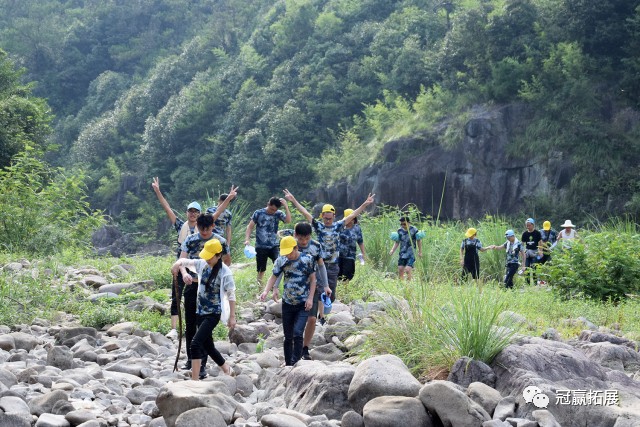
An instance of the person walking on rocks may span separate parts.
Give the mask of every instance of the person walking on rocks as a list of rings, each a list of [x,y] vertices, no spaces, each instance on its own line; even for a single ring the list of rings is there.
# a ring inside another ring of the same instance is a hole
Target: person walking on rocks
[[[193,201],[188,205],[186,214],[187,220],[186,222],[176,216],[172,209],[160,190],[159,178],[155,177],[151,185],[166,214],[177,233],[177,245],[176,255],[179,259],[182,244],[187,237],[198,232],[196,221],[202,209],[198,202]],[[171,330],[167,335],[168,338],[175,339],[178,337],[177,329],[178,315],[178,309],[183,289],[183,284],[177,290],[172,286],[171,304],[170,308],[171,322]]]
[[[483,248],[481,241],[477,237],[477,230],[472,227],[467,230],[465,234],[466,238],[462,241],[460,249],[460,264],[463,268],[462,278],[465,279],[470,274],[473,279],[479,279],[480,264],[478,251],[483,252],[488,249]]]
[[[417,255],[422,258],[422,242],[418,237],[418,229],[410,224],[410,220],[406,215],[399,219],[400,223],[400,227],[396,233],[391,236],[396,237],[397,234],[397,239],[389,253],[391,257],[399,246],[400,247],[398,262],[398,273],[399,279],[403,279],[405,274],[408,281],[412,280],[412,272],[415,261],[415,252],[416,246],[418,251]]]
[[[229,267],[231,263],[232,229],[232,212],[228,209],[224,209],[224,211],[219,215],[215,221],[214,233],[225,237],[229,249],[229,253],[225,254],[222,261]],[[217,206],[209,207],[206,211],[206,213],[214,214],[217,212],[218,206],[224,202],[229,195],[223,192],[219,197]]]
[[[343,283],[345,287],[348,285],[349,281],[353,279],[355,272],[355,263],[357,248],[358,246],[361,252],[360,255],[362,263],[364,263],[365,252],[362,231],[358,223],[358,218],[356,217],[350,221],[345,223],[343,230],[340,233],[338,249],[339,253],[339,272],[338,279]],[[342,218],[346,218],[354,212],[353,209],[345,209]]]
[[[180,258],[199,259],[199,254],[208,240],[215,239],[219,240],[222,246],[222,255],[228,253],[228,246],[225,239],[221,236],[213,232],[215,219],[222,213],[230,201],[236,196],[237,187],[232,186],[227,199],[220,205],[218,210],[214,215],[208,214],[203,214],[198,217],[197,222],[199,232],[188,237],[182,245]],[[196,310],[197,304],[197,287],[193,286],[185,287],[184,293],[185,301],[185,340],[188,360],[182,369],[192,369],[192,365],[191,342],[196,332],[197,326]],[[200,375],[206,378],[206,354],[205,359],[201,365]],[[191,272],[192,282],[196,283],[198,278],[196,274]],[[177,279],[179,284],[184,283],[180,274]]]
[[[320,318],[321,324],[324,324],[324,312],[320,308],[320,296],[324,293],[330,296],[331,290],[328,284],[326,268],[322,257],[321,248],[319,242],[311,238],[312,232],[312,226],[307,222],[300,222],[295,225],[294,230],[282,230],[278,233],[281,238],[288,236],[293,236],[296,240],[298,244],[298,250],[302,253],[311,256],[317,265],[315,269],[317,282],[316,292],[314,296],[313,304],[308,317],[304,332],[302,359],[311,360],[309,352],[309,346],[313,338],[315,332],[317,319]],[[275,287],[279,288],[280,282],[282,278],[282,273],[276,281]]]
[[[342,220],[335,222],[335,209],[333,205],[327,204],[323,205],[321,216],[322,222],[317,221],[296,199],[288,189],[284,189],[285,199],[291,201],[299,212],[311,223],[321,247],[324,260],[327,272],[329,286],[331,290],[331,301],[334,302],[337,296],[336,292],[339,270],[339,251],[338,247],[340,234],[343,229],[345,224],[351,221],[355,218],[368,206],[374,202],[375,194],[370,193],[365,201],[354,211]]]
[[[213,331],[223,317],[228,318],[227,325],[230,329],[234,328],[236,323],[235,312],[235,285],[232,273],[228,266],[221,261],[222,257],[223,244],[216,238],[207,241],[198,255],[199,259],[179,258],[171,268],[174,275],[180,274],[187,285],[191,285],[193,279],[187,268],[195,270],[197,275],[197,331],[190,344],[192,358],[192,369],[191,376],[192,380],[202,379],[200,372],[201,358],[206,359],[208,354],[226,375],[231,375],[231,369],[215,346],[212,336]],[[224,299],[228,299],[229,307],[225,308]]]
[[[257,277],[258,282],[262,285],[263,277],[266,270],[267,263],[267,259],[271,259],[274,263],[278,256],[278,238],[277,234],[280,221],[287,223],[291,223],[291,215],[286,200],[272,197],[265,208],[259,209],[254,212],[248,225],[245,234],[245,246],[249,245],[252,231],[255,227],[256,233],[256,241],[255,245],[256,255]],[[278,209],[283,206],[285,207],[286,214]]]
[[[315,262],[311,256],[301,253],[298,249],[298,244],[295,238],[291,236],[286,236],[280,240],[280,255],[274,264],[273,273],[260,297],[261,302],[265,300],[269,292],[273,289],[273,300],[278,301],[278,288],[274,286],[279,275],[283,273],[282,321],[284,333],[284,357],[286,366],[292,366],[302,357],[303,347],[303,336],[308,317],[313,304],[316,286]]]
[[[493,245],[488,247],[488,249],[495,250],[506,250],[506,267],[504,279],[504,284],[507,289],[513,289],[513,278],[521,264],[524,262],[524,250],[521,242],[515,237],[515,232],[510,229],[505,232],[505,236],[507,240],[503,245]]]
[[[330,296],[332,292],[328,284],[328,279],[325,265],[321,253],[321,247],[319,242],[312,239],[312,226],[307,222],[299,222],[294,229],[294,237],[297,242],[299,251],[304,254],[311,256],[316,265],[315,269],[317,282],[316,291],[314,294],[313,305],[309,313],[303,336],[303,345],[302,358],[306,360],[310,360],[309,347],[316,329],[316,322],[319,312],[322,313],[322,319],[324,319],[323,311],[319,309],[320,294],[324,293]]]

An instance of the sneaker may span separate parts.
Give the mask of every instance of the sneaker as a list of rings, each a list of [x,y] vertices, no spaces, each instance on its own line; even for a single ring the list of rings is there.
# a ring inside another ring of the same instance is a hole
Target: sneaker
[[[164,336],[172,340],[176,340],[178,338],[178,334],[176,329],[173,329]]]
[[[199,375],[199,379],[202,380],[208,377],[208,374],[206,370],[206,366],[202,365],[200,369]]]
[[[305,360],[312,360],[310,354],[309,355],[309,350],[307,346],[304,346],[303,348],[302,355],[302,359]]]
[[[191,360],[187,360],[187,362],[183,365],[181,369],[186,370],[190,370],[192,366],[191,364]]]
[[[321,325],[323,325],[324,326],[326,322],[325,318],[323,317],[322,316],[319,320]]]

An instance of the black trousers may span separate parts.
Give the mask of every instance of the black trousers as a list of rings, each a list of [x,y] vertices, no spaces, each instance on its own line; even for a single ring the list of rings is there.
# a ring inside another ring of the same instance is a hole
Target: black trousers
[[[509,263],[511,264],[507,264],[505,272],[504,283],[506,288],[513,288],[513,278],[517,271],[519,267],[519,264],[515,263]]]
[[[225,359],[215,347],[212,335],[214,329],[220,321],[221,315],[219,314],[209,314],[211,315],[197,316],[197,331],[191,342],[191,354],[196,358],[203,358],[206,360],[207,355],[211,357],[218,366],[222,366],[225,362]]]

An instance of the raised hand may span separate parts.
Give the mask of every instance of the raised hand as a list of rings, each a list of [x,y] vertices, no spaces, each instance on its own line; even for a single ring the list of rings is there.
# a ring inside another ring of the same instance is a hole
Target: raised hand
[[[159,179],[158,177],[154,177],[151,185],[155,192],[160,190]]]
[[[231,187],[228,193],[228,198],[232,199],[236,197],[237,195],[237,191],[239,187],[237,186],[231,185]]]
[[[367,205],[371,205],[370,204],[374,203],[375,198],[375,194],[369,193],[369,194],[365,202],[363,202]]]
[[[293,202],[294,199],[295,201],[295,198],[291,192],[287,189],[284,189],[283,191],[285,195],[284,198],[285,199],[289,201]]]

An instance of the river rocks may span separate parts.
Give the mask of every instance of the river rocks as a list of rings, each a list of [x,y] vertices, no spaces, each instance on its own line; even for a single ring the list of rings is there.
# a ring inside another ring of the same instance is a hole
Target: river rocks
[[[332,419],[340,419],[342,415],[350,409],[347,405],[347,397],[349,389],[355,370],[351,365],[339,363],[328,365],[314,361],[301,361],[286,375],[286,390],[284,394],[284,400],[289,408],[306,414],[317,415],[323,414]]]
[[[414,397],[394,396],[381,396],[368,401],[363,408],[363,418],[365,427],[384,427],[397,425],[407,427],[430,427],[434,425],[424,406],[420,400]]]
[[[548,410],[562,426],[573,426],[576,419],[584,420],[584,427],[614,425],[620,419],[630,418],[640,421],[640,383],[631,379],[621,371],[607,369],[588,357],[580,349],[564,343],[529,337],[522,337],[518,341],[504,349],[491,363],[497,378],[495,388],[503,394],[513,393],[516,401],[516,417],[531,419],[533,411],[537,409],[533,404],[527,404],[522,393],[526,386],[537,386],[549,399]],[[616,390],[620,399],[620,406],[612,405],[572,405],[559,403],[559,390],[593,390],[597,391]]]
[[[211,361],[207,364],[209,376],[205,381],[191,381],[189,371],[172,371],[178,343],[155,331],[145,331],[135,322],[118,323],[103,331],[74,324],[69,316],[61,315],[57,321],[36,319],[29,325],[0,326],[0,426],[143,427],[182,426],[258,427],[271,426],[341,427],[414,426],[495,426],[582,427],[583,419],[593,419],[587,426],[625,427],[638,425],[636,382],[631,378],[638,369],[634,342],[617,336],[613,330],[584,331],[579,340],[565,342],[522,338],[504,350],[490,367],[465,358],[451,368],[451,381],[433,381],[422,384],[412,376],[406,366],[396,356],[384,355],[360,361],[345,353],[372,338],[370,324],[392,304],[401,311],[407,303],[373,291],[368,302],[349,306],[336,302],[325,326],[318,325],[310,347],[311,361],[303,360],[293,367],[283,367],[283,332],[277,304],[257,302],[238,308],[243,314],[229,341],[217,342],[216,346],[232,367],[234,376],[227,376]],[[572,412],[555,404],[557,389],[605,388],[620,390],[620,408],[573,408]],[[537,384],[553,403],[545,411],[523,401],[522,389]],[[80,270],[66,270],[70,281],[103,274],[90,267]],[[139,297],[140,307],[149,300]],[[180,366],[185,358],[183,345]]]
[[[175,425],[177,427],[227,427],[227,423],[216,408],[200,407],[198,408],[191,409],[180,414],[176,420]]]
[[[422,402],[429,412],[438,416],[444,427],[475,427],[492,418],[489,415],[483,408],[468,397],[453,384],[447,381],[433,381],[424,385],[419,393],[419,397]]]
[[[486,384],[491,387],[495,386],[496,377],[491,367],[482,362],[465,356],[457,360],[451,369],[447,380],[460,385],[466,388],[470,384],[474,382],[480,382]]]
[[[226,386],[219,382],[204,381],[200,382],[192,381],[185,381],[178,383],[170,383],[161,389],[156,399],[156,403],[168,427],[173,427],[179,415],[191,409],[202,407],[215,408],[222,416],[224,421],[230,424],[233,416],[236,411],[237,403],[232,399]]]
[[[368,359],[359,364],[355,371],[354,377],[349,387],[348,394],[349,402],[351,406],[356,412],[361,413],[366,403],[373,398],[381,396],[397,396],[416,397],[420,389],[420,384],[410,373],[405,365],[398,357],[391,355],[384,355]]]

